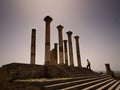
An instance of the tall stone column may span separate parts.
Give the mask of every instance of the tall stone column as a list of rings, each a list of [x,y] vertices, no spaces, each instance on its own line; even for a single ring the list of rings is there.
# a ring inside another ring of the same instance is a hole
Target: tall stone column
[[[73,50],[72,45],[72,41],[71,36],[72,38],[72,32],[70,31],[67,32],[68,37],[68,41],[69,49],[69,56],[70,62],[70,66],[74,66],[73,57]]]
[[[50,57],[50,24],[52,20],[52,18],[48,16],[47,15],[44,19],[45,23],[46,21],[46,26],[45,39],[45,65],[47,65],[51,64]]]
[[[57,25],[58,33],[59,45],[59,61],[62,66],[64,64],[63,51],[63,37],[62,32],[63,26],[59,25],[58,27]]]
[[[77,59],[78,67],[82,67],[81,64],[81,58],[80,54],[79,41],[79,36],[76,36],[74,37],[76,42],[76,47]]]
[[[68,57],[67,44],[67,40],[63,40],[64,44],[64,48],[65,58],[65,65],[69,66],[68,65]]]
[[[30,64],[35,64],[35,60],[36,52],[35,54],[36,50],[36,29],[32,29],[31,42],[31,59]]]

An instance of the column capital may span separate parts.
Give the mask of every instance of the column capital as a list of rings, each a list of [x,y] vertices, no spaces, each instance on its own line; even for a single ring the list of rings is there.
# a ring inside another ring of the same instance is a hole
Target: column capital
[[[49,16],[46,16],[44,19],[45,22],[51,22],[52,20],[53,19]]]
[[[64,27],[62,25],[58,25],[57,28],[58,30],[62,30]]]
[[[79,36],[74,36],[75,39],[79,39]]]
[[[67,35],[69,36],[73,34],[73,32],[71,31],[69,31],[65,33],[69,34]]]

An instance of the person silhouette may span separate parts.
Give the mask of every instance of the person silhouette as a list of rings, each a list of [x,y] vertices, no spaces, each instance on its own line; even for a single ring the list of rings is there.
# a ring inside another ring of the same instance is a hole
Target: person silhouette
[[[91,69],[91,65],[89,60],[87,58],[87,69]]]

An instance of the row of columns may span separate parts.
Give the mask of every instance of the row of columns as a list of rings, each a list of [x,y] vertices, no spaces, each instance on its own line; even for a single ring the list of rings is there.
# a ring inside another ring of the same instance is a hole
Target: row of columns
[[[59,62],[62,66],[63,65],[65,60],[65,64],[68,65],[68,52],[69,51],[69,54],[70,66],[74,66],[73,54],[72,41],[72,34],[74,34],[70,31],[66,32],[66,33],[68,37],[68,42],[69,50],[68,50],[67,49],[67,40],[63,40],[63,38],[62,31],[64,27],[61,25],[59,25],[57,26],[58,32],[59,48]],[[46,29],[45,36],[45,60],[44,64],[46,65],[50,65],[52,64],[51,61],[52,56],[51,58],[51,56],[50,45],[51,47],[50,42],[50,26],[52,19],[52,18],[48,16],[44,18],[45,24],[45,31]],[[29,63],[34,64],[35,64],[35,59],[36,53],[35,55],[36,47],[36,29],[32,29],[31,45],[31,62]],[[81,67],[81,60],[79,46],[79,36],[75,36],[74,39],[75,37],[76,45],[77,61],[79,67]],[[52,53],[53,51],[57,54],[57,44],[54,45],[54,51],[53,49]],[[53,58],[55,58],[57,60],[57,55]],[[63,43],[64,45],[64,53],[63,50]],[[57,63],[57,61],[56,61],[53,63]]]
[[[48,16],[44,18],[45,23],[46,21],[46,27],[45,25],[46,30],[45,37],[45,65],[48,65],[55,64],[56,66],[57,62],[58,59],[57,56],[58,58],[57,54],[58,56],[57,50],[58,52],[57,47],[57,43],[54,44],[54,49],[50,51],[50,24],[52,20],[52,18]],[[66,64],[68,67],[68,55],[67,44],[67,40],[63,40],[63,38],[62,31],[64,27],[62,25],[58,25],[60,26],[57,26],[58,32],[59,48],[59,60],[61,65],[63,65],[64,63],[65,60],[65,66]],[[30,64],[35,64],[36,52],[36,29],[32,29],[31,40],[31,53]],[[68,37],[69,54],[70,64],[70,66],[74,66],[73,54],[72,41],[72,34],[74,34],[70,31],[66,32],[66,33]],[[77,63],[79,67],[82,67],[81,64],[80,47],[79,49],[79,36],[75,36],[74,38],[76,43],[76,47],[77,59]],[[114,72],[111,70],[110,65],[111,64],[105,64],[106,68],[106,72],[107,74],[113,76],[114,78]],[[63,50],[63,43],[64,45],[64,53]]]
[[[62,25],[58,25],[57,27],[58,31],[58,35],[59,47],[59,62],[62,66],[64,64],[64,60],[63,47],[63,43],[64,41],[65,55],[65,64],[68,65],[68,57],[67,46],[67,42],[65,39],[63,42],[63,38],[62,31],[64,27]],[[50,61],[51,63],[50,56],[50,24],[52,20],[52,18],[48,16],[44,18],[44,20],[46,23],[46,28],[45,43],[45,65],[47,65],[51,64]],[[72,33],[73,32],[69,31],[65,33],[68,35],[68,40],[69,52],[70,66],[74,66],[73,54],[72,41]],[[78,66],[82,67],[81,66],[80,51],[79,50],[79,39],[78,41],[79,37],[80,36],[76,36],[75,38],[76,42],[77,46],[76,44],[77,58]]]

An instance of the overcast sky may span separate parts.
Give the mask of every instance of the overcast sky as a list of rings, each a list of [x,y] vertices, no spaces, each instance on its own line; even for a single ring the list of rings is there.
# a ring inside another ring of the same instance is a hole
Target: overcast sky
[[[71,36],[79,35],[80,37],[80,49],[82,61],[82,67],[86,67],[87,64],[86,59],[88,58],[90,61],[92,65],[92,69],[96,71],[99,70],[105,70],[105,63],[110,63],[112,71],[113,70],[120,70],[120,0],[0,0],[0,66],[6,64],[8,64],[13,62],[24,63],[30,63],[30,55],[31,33],[31,29],[36,27],[37,31],[37,35],[36,54],[37,52],[36,59],[36,64],[42,64],[44,63],[45,33],[45,26],[44,17],[48,15],[52,17],[54,19],[51,23],[51,49],[53,48],[54,44],[54,43],[58,42],[58,30],[55,28],[60,24],[64,26],[63,31],[63,39],[67,39],[66,31],[72,31],[73,35]],[[76,66],[76,54],[75,41],[73,37],[72,42],[73,42],[74,60]]]

